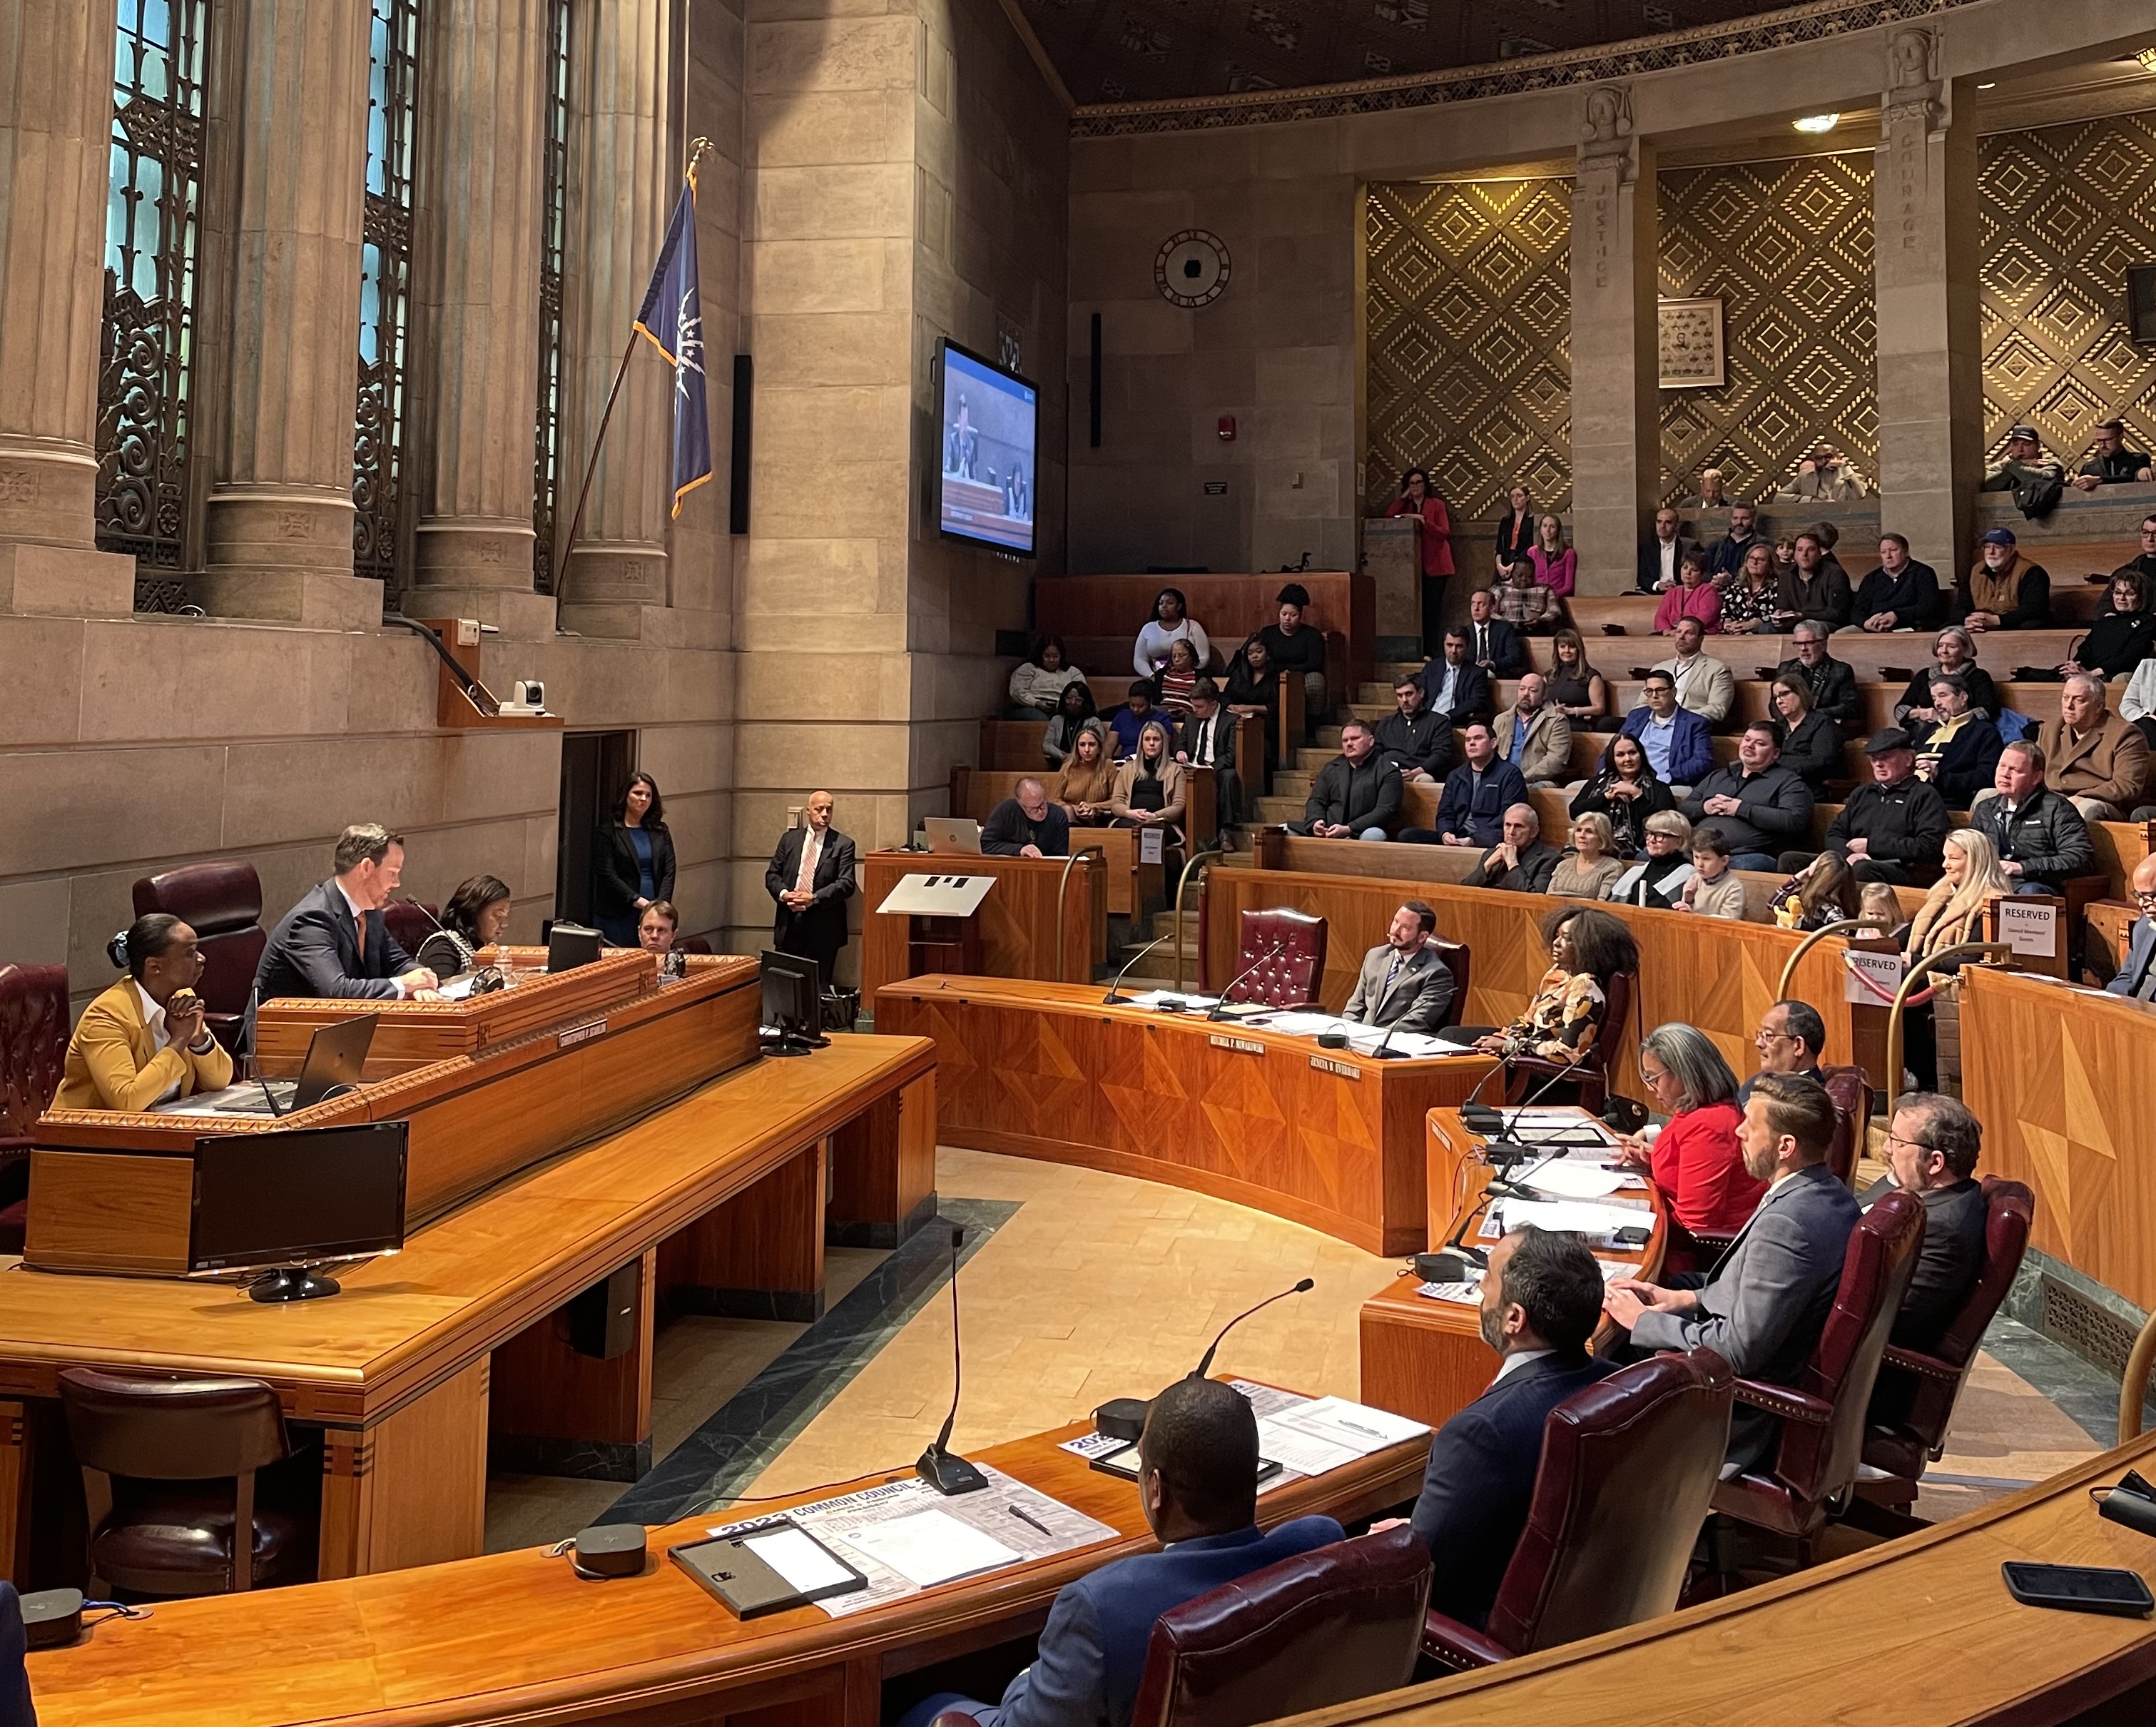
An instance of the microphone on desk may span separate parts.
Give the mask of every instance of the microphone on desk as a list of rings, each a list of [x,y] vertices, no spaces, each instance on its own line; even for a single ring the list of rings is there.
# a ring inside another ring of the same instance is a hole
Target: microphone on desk
[[[1096,1432],[1135,1442],[1142,1435],[1151,1406],[1151,1399],[1116,1398],[1102,1404],[1093,1412]],[[1288,1289],[1276,1293],[1231,1319],[1218,1334],[1188,1378],[1203,1379],[1209,1370],[1221,1342],[1239,1324],[1275,1302],[1307,1292],[1314,1288],[1314,1279],[1306,1277]]]
[[[1481,1091],[1492,1077],[1510,1074],[1510,1058],[1501,1056],[1495,1066],[1485,1072],[1460,1107],[1459,1113],[1465,1125],[1471,1131],[1486,1136],[1497,1133],[1502,1127],[1503,1118],[1501,1112],[1489,1106],[1479,1105],[1476,1101]]]
[[[1285,952],[1286,943],[1282,940],[1235,976],[1222,991],[1205,1015],[1207,1021],[1217,1021],[1222,1017],[1230,994],[1235,986]]]
[[[1500,1132],[1496,1138],[1486,1141],[1481,1151],[1485,1162],[1503,1164],[1507,1169],[1530,1156],[1529,1149],[1513,1138],[1524,1113],[1561,1082],[1575,1072],[1588,1051],[1584,1047],[1573,1053],[1571,1060],[1545,1080],[1544,1083],[1514,1108],[1509,1123],[1498,1116]],[[1493,1150],[1501,1154],[1492,1158]]]
[[[963,1226],[952,1226],[951,1236],[952,1255],[951,1287],[953,1322],[954,1387],[951,1406],[937,1437],[924,1452],[916,1464],[916,1473],[941,1495],[951,1496],[986,1488],[988,1482],[973,1465],[947,1448],[953,1429],[963,1385],[958,1317],[958,1257],[963,1238]]]
[[[1178,929],[1154,939],[1138,950],[1123,967],[1111,984],[1109,992],[1104,996],[1102,1005],[1125,1005],[1132,999],[1119,994],[1121,986],[1137,962],[1155,948],[1171,940],[1178,939],[1181,933]]]

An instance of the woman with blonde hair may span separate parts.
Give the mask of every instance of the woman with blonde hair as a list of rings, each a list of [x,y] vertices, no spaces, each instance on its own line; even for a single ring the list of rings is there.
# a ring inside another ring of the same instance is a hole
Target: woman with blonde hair
[[[1081,723],[1061,771],[1050,791],[1050,797],[1064,807],[1073,825],[1103,826],[1111,820],[1109,806],[1113,796],[1117,766],[1112,758],[1106,729],[1098,717],[1089,717]]]
[[[1624,864],[1616,855],[1612,825],[1608,816],[1596,810],[1573,816],[1570,829],[1571,851],[1560,860],[1545,891],[1551,896],[1599,901],[1607,897],[1614,881],[1624,871]]]
[[[1903,947],[1912,965],[1958,944],[1981,939],[1983,913],[1994,899],[2012,893],[2011,885],[2000,869],[1997,851],[1989,835],[1971,827],[1951,831],[1943,847],[1943,874],[1912,921]],[[1918,1090],[1937,1089],[1937,1035],[1933,1006],[1928,1002],[1907,1007],[1904,1015],[1904,1064],[1915,1077]],[[1949,974],[1958,971],[1958,964],[1950,964],[1942,969]]]

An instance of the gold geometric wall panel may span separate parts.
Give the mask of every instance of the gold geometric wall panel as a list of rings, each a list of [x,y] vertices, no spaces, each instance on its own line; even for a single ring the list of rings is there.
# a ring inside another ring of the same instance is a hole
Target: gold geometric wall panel
[[[1718,466],[1733,497],[1763,497],[1786,478],[1817,437],[1833,440],[1869,479],[1876,479],[1877,428],[1871,157],[1867,152],[1668,172],[1659,177],[1661,292],[1667,297],[1717,296],[1723,299],[1728,382],[1722,388],[1661,393],[1662,498],[1670,502],[1691,494],[1701,467]]]
[[[2096,424],[2115,414],[2128,422],[2129,445],[2147,450],[2156,436],[2156,349],[2135,347],[2126,319],[2125,268],[2156,260],[2156,115],[2141,113],[1982,138],[1979,143],[1981,336],[1987,450],[1997,454],[2011,424],[2025,419],[2036,425],[2049,451],[2076,468]]]
[[[1367,201],[1367,430],[1363,490],[1366,509],[1381,512],[1404,468],[1425,465],[1455,517],[1471,519],[1498,516],[1509,486],[1523,479],[1540,506],[1563,511],[1570,503],[1568,177],[1454,183],[1372,183]]]

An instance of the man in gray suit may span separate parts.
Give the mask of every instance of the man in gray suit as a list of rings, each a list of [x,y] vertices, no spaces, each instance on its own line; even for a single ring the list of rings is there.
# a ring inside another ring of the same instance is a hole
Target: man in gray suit
[[[1839,1288],[1850,1236],[1861,1215],[1857,1200],[1825,1164],[1836,1128],[1834,1105],[1822,1085],[1794,1075],[1763,1072],[1753,1080],[1738,1136],[1748,1174],[1771,1184],[1755,1213],[1710,1273],[1674,1275],[1665,1288],[1624,1278],[1612,1282],[1604,1308],[1638,1351],[1712,1349],[1724,1357],[1738,1375],[1773,1385],[1793,1385],[1817,1344]],[[1733,1417],[1728,1459],[1743,1469],[1768,1456],[1777,1442],[1779,1422],[1763,1412],[1740,1405]]]
[[[1396,912],[1388,930],[1386,942],[1366,953],[1357,983],[1342,1015],[1348,1020],[1415,1033],[1434,1034],[1444,1023],[1455,989],[1452,971],[1427,940],[1435,933],[1436,914],[1427,903],[1416,900],[1405,902]]]

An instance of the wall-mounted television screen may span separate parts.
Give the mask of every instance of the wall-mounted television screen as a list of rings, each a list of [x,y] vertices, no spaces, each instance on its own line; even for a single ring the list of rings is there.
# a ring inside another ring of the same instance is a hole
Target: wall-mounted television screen
[[[1019,375],[946,340],[939,342],[937,399],[940,455],[937,500],[939,530],[946,536],[1024,556],[1036,553],[1034,494],[1040,406],[1037,388]]]

